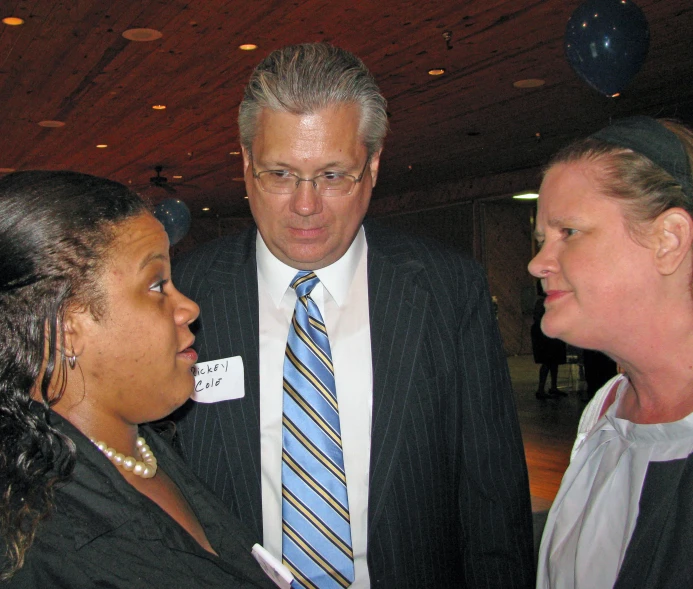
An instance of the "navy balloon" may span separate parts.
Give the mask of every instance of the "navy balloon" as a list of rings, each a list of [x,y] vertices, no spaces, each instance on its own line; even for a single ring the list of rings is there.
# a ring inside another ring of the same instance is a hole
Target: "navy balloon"
[[[629,0],[587,0],[576,9],[569,20],[565,36],[565,51],[567,59],[577,74],[593,88],[608,96],[613,96],[621,92],[629,83],[644,63],[649,46],[649,29],[647,21],[641,9]]]
[[[173,198],[169,198],[156,205],[154,209],[154,216],[162,223],[169,238],[170,245],[174,245],[180,241],[187,233],[190,227],[191,221],[191,217],[189,209],[183,201]]]

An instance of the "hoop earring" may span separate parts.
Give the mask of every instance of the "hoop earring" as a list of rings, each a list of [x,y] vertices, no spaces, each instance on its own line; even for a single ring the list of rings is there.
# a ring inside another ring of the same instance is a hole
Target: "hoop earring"
[[[71,370],[74,370],[76,365],[77,359],[77,358],[73,351],[73,354],[67,358],[68,362],[69,365]]]

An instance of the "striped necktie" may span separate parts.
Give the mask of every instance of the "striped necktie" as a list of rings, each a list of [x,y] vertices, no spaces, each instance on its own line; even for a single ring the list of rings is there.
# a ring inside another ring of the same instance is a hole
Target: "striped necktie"
[[[295,577],[291,587],[320,588],[346,588],[354,581],[354,569],[346,481],[341,442],[340,423],[330,346],[322,316],[310,294],[319,280],[313,272],[299,271],[290,285],[298,295],[288,337],[283,372],[282,529],[283,561]]]

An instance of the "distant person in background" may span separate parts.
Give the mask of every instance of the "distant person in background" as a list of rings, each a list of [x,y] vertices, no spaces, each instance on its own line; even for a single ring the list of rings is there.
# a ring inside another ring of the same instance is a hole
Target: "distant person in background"
[[[547,294],[542,330],[579,348],[600,350],[618,363],[623,372],[604,384],[584,410],[570,463],[547,518],[539,553],[538,589],[677,589],[693,587],[693,262],[693,132],[679,123],[635,116],[618,122],[562,150],[552,161],[543,179],[538,204],[536,236],[542,248],[529,265],[530,274],[540,279]]]
[[[564,342],[558,339],[548,337],[541,331],[541,320],[545,311],[544,303],[546,296],[539,282],[537,286],[538,294],[533,313],[533,323],[531,329],[531,338],[533,355],[535,363],[540,365],[538,387],[536,393],[536,399],[543,399],[552,398],[567,394],[557,388],[558,366],[566,363],[566,346]],[[551,385],[549,391],[545,392],[546,381],[549,374],[551,378]]]
[[[586,389],[581,397],[582,401],[589,401],[600,388],[618,372],[617,365],[611,358],[601,352],[594,350],[583,350],[583,361]]]

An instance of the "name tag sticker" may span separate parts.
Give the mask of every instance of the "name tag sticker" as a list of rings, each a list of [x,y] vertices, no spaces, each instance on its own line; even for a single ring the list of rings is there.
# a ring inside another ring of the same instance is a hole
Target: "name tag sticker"
[[[198,363],[193,366],[192,370],[195,380],[195,387],[192,396],[193,400],[200,403],[210,403],[243,398],[245,394],[244,387],[244,368],[241,356],[227,358]]]
[[[293,576],[287,567],[274,557],[263,547],[256,543],[252,548],[251,552],[269,578],[281,589],[291,589],[291,583],[293,580]]]

